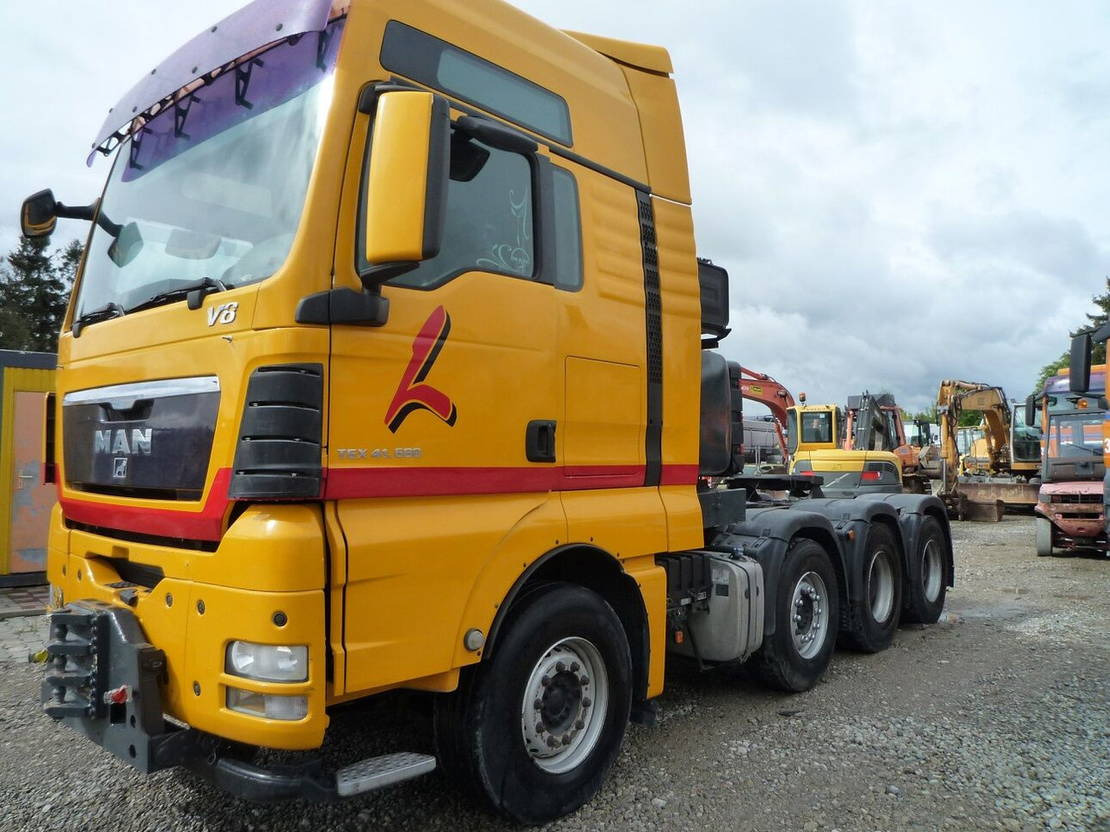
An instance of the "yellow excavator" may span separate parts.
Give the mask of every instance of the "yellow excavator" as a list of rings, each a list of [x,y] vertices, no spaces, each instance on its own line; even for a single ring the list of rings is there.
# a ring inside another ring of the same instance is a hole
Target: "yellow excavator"
[[[902,463],[898,456],[888,451],[878,450],[844,450],[846,427],[845,413],[841,408],[833,404],[806,405],[803,392],[799,397],[801,403],[787,408],[787,442],[791,460],[791,473],[806,476],[819,476],[823,479],[822,492],[829,497],[849,496],[865,493],[902,493]]]
[[[942,463],[942,487],[939,495],[948,508],[950,515],[959,519],[999,521],[1006,506],[1031,507],[1037,503],[1038,483],[1033,482],[1039,471],[1039,445],[1033,451],[1036,440],[1015,438],[1013,416],[1003,389],[989,384],[949,379],[941,382],[937,397]],[[982,412],[981,437],[974,440],[966,454],[961,456],[958,440],[960,416],[966,411]],[[1015,448],[1020,448],[1021,454],[1015,455]]]

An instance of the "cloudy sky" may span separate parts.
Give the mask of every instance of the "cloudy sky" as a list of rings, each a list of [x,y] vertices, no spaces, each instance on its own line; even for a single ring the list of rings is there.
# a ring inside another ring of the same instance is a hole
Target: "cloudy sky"
[[[665,45],[672,51],[684,113],[700,252],[730,269],[734,333],[724,347],[730,357],[771,374],[812,401],[840,401],[862,389],[891,390],[908,409],[927,406],[941,378],[953,376],[1002,384],[1012,398],[1025,396],[1040,366],[1060,353],[1110,271],[1110,167],[1106,162],[1110,141],[1110,19],[1103,1],[1076,2],[801,0],[518,0],[518,5],[555,26]],[[31,191],[50,185],[60,199],[74,203],[94,198],[107,166],[85,167],[83,159],[108,106],[180,43],[241,5],[238,1],[38,0],[33,7],[9,2],[0,6],[0,63],[6,130],[0,136],[0,250],[15,242],[18,202]]]

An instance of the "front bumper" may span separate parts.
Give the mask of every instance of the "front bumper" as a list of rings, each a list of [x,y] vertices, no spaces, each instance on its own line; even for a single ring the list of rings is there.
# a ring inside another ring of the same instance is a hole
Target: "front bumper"
[[[50,614],[46,669],[40,693],[45,714],[62,721],[145,774],[178,766],[188,769],[238,797],[258,803],[299,799],[325,801],[374,790],[424,774],[436,768],[433,756],[403,752],[365,760],[334,773],[326,773],[318,756],[298,765],[259,766],[250,761],[256,748],[172,723],[164,718],[161,690],[166,678],[166,656],[147,641],[135,615],[127,609],[95,601],[83,601],[70,604]]]

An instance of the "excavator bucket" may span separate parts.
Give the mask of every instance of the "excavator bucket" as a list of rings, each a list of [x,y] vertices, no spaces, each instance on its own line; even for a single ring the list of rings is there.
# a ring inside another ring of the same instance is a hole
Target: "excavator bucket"
[[[982,522],[999,522],[1003,519],[1004,509],[1004,504],[1002,500],[985,499],[981,501],[972,501],[966,493],[961,493],[938,494],[945,504],[950,518],[963,521]]]
[[[967,495],[969,502],[984,503],[999,501],[1009,508],[1023,508],[1032,509],[1037,503],[1039,484],[1029,483],[993,480],[981,481],[961,481],[959,485],[960,491]]]

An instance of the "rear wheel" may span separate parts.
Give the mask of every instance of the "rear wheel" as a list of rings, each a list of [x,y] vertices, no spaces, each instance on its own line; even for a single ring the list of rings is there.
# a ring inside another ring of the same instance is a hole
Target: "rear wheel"
[[[922,525],[916,549],[910,558],[905,591],[905,605],[902,618],[905,623],[933,624],[938,620],[943,610],[947,588],[945,551],[946,540],[939,521],[933,517],[926,517]]]
[[[631,658],[625,632],[613,609],[595,592],[568,584],[551,584],[525,597],[510,614],[492,657],[467,672],[456,693],[438,699],[435,721],[438,754],[447,773],[495,810],[519,823],[538,824],[566,815],[586,803],[598,790],[619,752],[629,717],[632,688]]]
[[[1036,552],[1039,557],[1047,557],[1053,555],[1053,527],[1051,521],[1043,517],[1036,517]]]
[[[842,634],[846,644],[856,650],[873,653],[886,649],[891,644],[898,625],[902,606],[902,563],[894,535],[886,526],[874,524],[869,530],[862,567],[862,597],[859,601],[858,630]]]
[[[787,553],[779,580],[775,608],[775,632],[767,637],[753,658],[753,670],[765,684],[789,692],[799,692],[811,688],[826,671],[836,641],[839,622],[838,589],[837,579],[828,555],[824,548],[813,540],[796,539]]]

